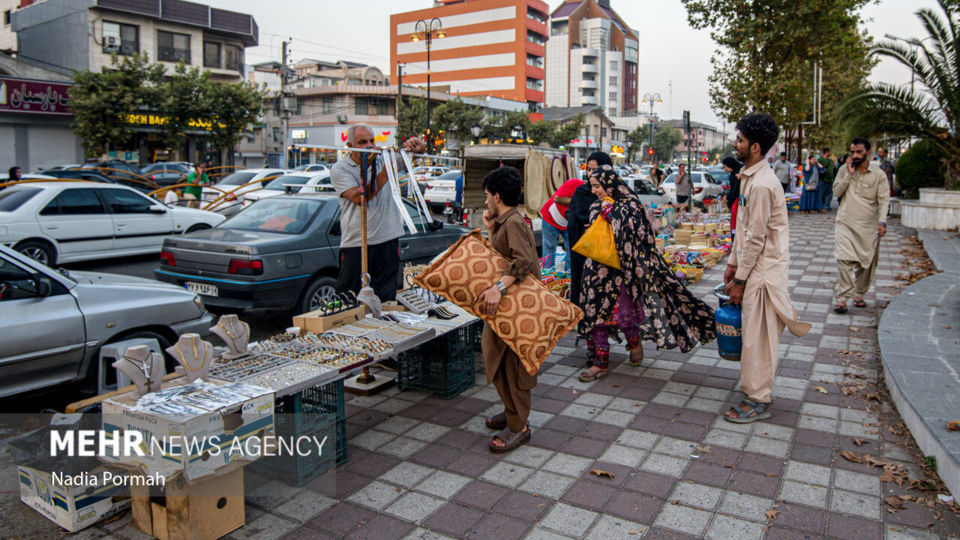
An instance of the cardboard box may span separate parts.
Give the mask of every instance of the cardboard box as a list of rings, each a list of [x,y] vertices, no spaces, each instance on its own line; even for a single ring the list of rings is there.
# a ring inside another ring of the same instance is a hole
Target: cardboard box
[[[70,532],[76,532],[93,525],[102,520],[125,510],[130,506],[130,500],[127,494],[128,490],[126,486],[109,483],[105,485],[83,485],[67,486],[55,481],[53,473],[21,465],[18,469],[21,501]],[[93,468],[86,472],[92,478],[103,480],[102,473],[108,469],[94,461]]]
[[[352,323],[365,317],[365,307],[361,305],[353,309],[347,310],[331,315],[323,316],[320,311],[314,311],[299,315],[293,317],[293,326],[299,327],[304,332],[321,333],[331,329],[351,323]]]
[[[101,461],[130,469],[137,469],[141,474],[162,476],[167,482],[180,475],[191,481],[215,474],[224,467],[236,461],[248,462],[257,459],[263,444],[264,435],[274,435],[274,391],[263,389],[262,393],[223,408],[190,416],[168,416],[148,411],[136,410],[137,395],[133,392],[105,400],[102,404],[103,429],[108,438],[122,436],[125,431],[133,430],[143,434],[144,455],[123,455],[122,449],[116,456],[111,451],[100,457]],[[185,378],[164,383],[163,389],[184,384]],[[221,387],[231,383],[217,381],[209,381]],[[181,446],[183,440],[188,440],[189,448]]]
[[[243,467],[236,466],[221,474],[195,482],[189,482],[181,477],[170,482],[161,490],[140,486],[131,486],[131,497],[133,520],[137,528],[144,532],[162,540],[207,540],[219,538],[244,525],[245,517]]]

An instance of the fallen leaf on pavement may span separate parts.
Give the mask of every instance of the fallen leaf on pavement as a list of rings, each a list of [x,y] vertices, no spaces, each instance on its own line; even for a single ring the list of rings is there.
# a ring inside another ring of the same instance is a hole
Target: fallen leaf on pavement
[[[880,402],[881,400],[879,394],[871,392],[867,392],[869,393],[865,393],[864,398],[869,401],[870,400],[874,400]]]
[[[813,386],[813,389],[823,394],[827,394],[829,393],[824,387],[820,386]]]
[[[866,455],[864,459],[866,464],[873,467],[883,467],[890,464],[889,462],[875,457],[871,455]]]
[[[885,498],[884,500],[887,504],[896,509],[900,509],[904,508],[903,500],[896,496],[892,495]]]
[[[708,445],[702,445],[696,447],[696,452],[699,453],[703,453],[707,454],[711,453],[712,448]]]
[[[594,475],[600,477],[605,477],[610,479],[614,479],[615,475],[611,472],[599,469],[593,469],[589,472]]]
[[[948,421],[947,424],[947,430],[950,431],[960,431],[960,420],[954,420],[952,421]]]
[[[633,529],[628,531],[628,534],[633,535],[639,535],[643,533],[643,529]]]
[[[779,511],[775,510],[767,510],[765,514],[768,520],[772,520],[776,518],[779,513]]]
[[[848,450],[844,450],[840,452],[840,453],[843,458],[849,461],[856,463],[863,463],[864,461],[862,456],[858,454]]]
[[[861,439],[859,438],[855,438],[854,437],[853,442],[857,447],[862,446],[864,443],[865,442]]]

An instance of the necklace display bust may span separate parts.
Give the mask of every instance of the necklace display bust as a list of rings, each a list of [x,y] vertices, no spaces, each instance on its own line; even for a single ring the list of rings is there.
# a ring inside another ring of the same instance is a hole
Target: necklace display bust
[[[126,349],[121,358],[113,363],[113,367],[120,371],[132,381],[137,389],[138,397],[160,389],[163,377],[166,373],[163,356],[158,353],[153,353],[146,345],[138,345]]]
[[[199,335],[194,333],[188,333],[181,336],[179,340],[165,350],[181,364],[176,368],[177,372],[183,374],[189,382],[201,378],[206,380],[209,370],[213,363],[214,352],[212,344],[201,339]]]
[[[210,331],[221,339],[228,346],[228,351],[222,355],[224,358],[229,359],[235,358],[246,353],[250,335],[250,328],[248,324],[240,320],[236,314],[228,314],[220,317],[216,325],[210,328]]]

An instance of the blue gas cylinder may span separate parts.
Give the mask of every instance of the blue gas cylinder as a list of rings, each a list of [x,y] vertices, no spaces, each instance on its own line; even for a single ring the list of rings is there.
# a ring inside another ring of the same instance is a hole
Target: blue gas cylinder
[[[739,361],[742,345],[741,306],[730,304],[728,295],[723,294],[724,284],[720,284],[713,291],[719,300],[719,306],[715,313],[716,330],[718,347],[721,358],[732,361]]]

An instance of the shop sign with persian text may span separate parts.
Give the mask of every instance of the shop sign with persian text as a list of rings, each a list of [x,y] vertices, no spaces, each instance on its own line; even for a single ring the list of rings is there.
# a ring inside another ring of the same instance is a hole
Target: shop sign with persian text
[[[21,113],[63,116],[70,116],[70,99],[68,94],[71,84],[7,77],[0,77],[0,112]]]

